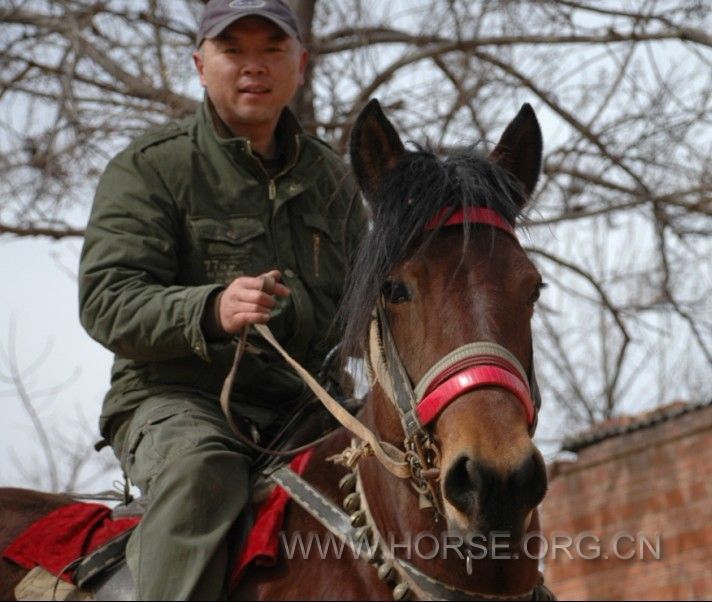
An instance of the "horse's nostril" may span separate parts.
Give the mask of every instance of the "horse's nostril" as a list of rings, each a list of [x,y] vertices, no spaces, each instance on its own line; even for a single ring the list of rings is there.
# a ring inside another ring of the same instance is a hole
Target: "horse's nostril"
[[[510,486],[512,490],[520,493],[522,497],[522,503],[528,506],[533,507],[539,504],[544,497],[547,487],[547,481],[546,468],[541,455],[537,452],[533,452],[512,475]]]
[[[535,455],[531,453],[512,474],[510,478],[513,489],[528,489],[535,479],[537,470],[537,459]]]
[[[444,494],[448,501],[460,511],[467,514],[472,512],[477,501],[477,495],[482,487],[482,478],[477,463],[467,456],[461,456],[452,466],[448,471],[444,481]]]

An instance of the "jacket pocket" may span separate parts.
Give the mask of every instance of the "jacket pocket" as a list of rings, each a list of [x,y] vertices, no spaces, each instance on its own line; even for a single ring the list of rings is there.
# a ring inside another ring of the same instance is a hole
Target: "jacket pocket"
[[[153,481],[167,463],[178,458],[198,443],[196,423],[189,409],[182,407],[180,403],[174,403],[153,408],[143,416],[138,417],[137,423],[128,437],[126,453],[121,464],[132,482],[138,486],[144,493],[148,492]],[[136,412],[142,412],[141,407]]]
[[[300,260],[302,264],[302,270],[308,283],[315,287],[324,289],[333,294],[338,295],[341,291],[345,274],[345,257],[342,249],[343,225],[343,220],[329,220],[320,213],[302,213],[303,230],[300,234]]]
[[[208,279],[215,282],[226,284],[238,276],[247,275],[253,275],[253,261],[255,246],[265,234],[265,227],[259,219],[248,217],[230,218],[220,221],[210,218],[193,219],[192,224],[202,255],[203,265]]]

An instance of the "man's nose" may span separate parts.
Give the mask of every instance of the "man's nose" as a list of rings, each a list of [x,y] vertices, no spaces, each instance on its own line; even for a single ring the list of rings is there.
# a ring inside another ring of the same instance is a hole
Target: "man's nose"
[[[242,72],[248,74],[261,73],[266,71],[266,65],[262,53],[253,51],[245,54],[244,60],[242,68]]]

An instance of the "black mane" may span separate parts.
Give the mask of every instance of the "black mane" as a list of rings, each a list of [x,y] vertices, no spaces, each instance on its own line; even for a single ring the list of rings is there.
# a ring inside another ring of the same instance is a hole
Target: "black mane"
[[[373,219],[370,230],[360,246],[351,273],[340,312],[340,319],[343,330],[342,355],[361,357],[371,315],[388,274],[394,266],[423,249],[437,230],[423,237],[426,222],[445,207],[485,207],[495,210],[513,226],[524,200],[521,186],[516,179],[473,147],[468,148],[442,160],[431,151],[418,147],[416,151],[405,153],[394,168],[384,178],[383,184],[369,203],[373,210]],[[469,235],[469,224],[464,224],[465,236]]]

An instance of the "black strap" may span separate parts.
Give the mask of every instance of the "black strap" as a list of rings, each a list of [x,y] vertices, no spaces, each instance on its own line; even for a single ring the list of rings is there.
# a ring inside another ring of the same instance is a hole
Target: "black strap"
[[[411,438],[423,429],[416,413],[416,396],[409,377],[403,365],[389,327],[387,317],[380,299],[377,305],[378,324],[384,351],[386,368],[391,378],[396,403],[399,409],[400,417],[406,437]]]
[[[529,431],[530,436],[533,437],[535,433],[538,423],[538,418],[542,403],[540,390],[538,384],[535,371],[533,352],[533,346],[530,355],[529,386],[532,400],[535,408],[534,419]]]
[[[74,573],[74,581],[79,589],[83,589],[85,585],[95,577],[103,573],[124,560],[127,541],[135,527],[131,527],[110,540],[81,560]]]

